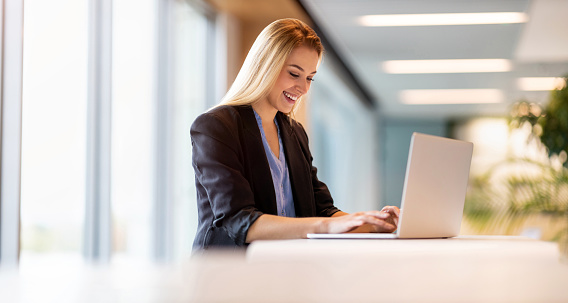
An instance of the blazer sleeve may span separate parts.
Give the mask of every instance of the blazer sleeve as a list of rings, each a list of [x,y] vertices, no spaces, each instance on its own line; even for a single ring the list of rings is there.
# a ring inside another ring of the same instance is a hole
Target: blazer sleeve
[[[197,118],[191,127],[190,131],[193,149],[192,162],[196,174],[196,178],[206,191],[208,199],[210,205],[201,205],[197,207],[210,207],[214,216],[213,223],[215,227],[223,228],[232,240],[238,245],[245,245],[248,228],[263,214],[255,207],[254,196],[250,185],[244,174],[243,155],[235,126],[228,125],[235,121],[228,121],[212,113],[205,113]]]
[[[318,179],[317,174],[317,167],[313,166],[313,158],[309,149],[309,140],[307,134],[305,130],[301,124],[296,122],[297,125],[300,130],[301,131],[297,131],[304,155],[305,156],[310,168],[311,179],[316,207],[316,212],[317,216],[324,217],[330,217],[335,213],[340,211],[334,204],[333,199],[329,190],[326,184]]]

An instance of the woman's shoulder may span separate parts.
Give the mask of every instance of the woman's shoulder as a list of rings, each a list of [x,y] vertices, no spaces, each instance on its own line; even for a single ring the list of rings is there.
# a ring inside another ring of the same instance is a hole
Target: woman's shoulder
[[[219,105],[210,109],[204,113],[199,116],[198,119],[201,117],[209,117],[209,118],[213,117],[224,120],[230,120],[238,118],[240,116],[242,109],[246,107],[244,106],[223,105]]]
[[[223,124],[227,126],[232,126],[239,122],[242,118],[243,111],[249,110],[250,106],[240,106],[224,105],[220,105],[215,107],[200,115],[196,118],[192,125],[192,128],[201,126],[205,126],[209,127],[213,124]]]

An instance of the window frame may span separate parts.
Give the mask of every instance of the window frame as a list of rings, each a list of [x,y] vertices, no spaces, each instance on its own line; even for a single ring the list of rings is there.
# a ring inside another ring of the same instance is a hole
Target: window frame
[[[21,160],[22,110],[23,55],[23,11],[24,5],[23,0],[4,0],[0,9],[0,22],[2,26],[0,78],[1,90],[0,135],[1,139],[0,206],[0,263],[4,266],[17,266],[19,261],[20,241]]]
[[[111,206],[110,196],[111,172],[111,117],[112,95],[112,0],[89,0],[88,60],[87,135],[86,186],[83,255],[86,260],[109,263],[111,255]]]

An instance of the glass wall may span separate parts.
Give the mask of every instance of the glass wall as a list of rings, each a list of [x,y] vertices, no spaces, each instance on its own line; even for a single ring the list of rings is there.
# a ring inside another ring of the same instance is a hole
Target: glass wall
[[[206,81],[211,81],[213,72],[208,63],[212,61],[211,41],[214,37],[208,35],[213,25],[212,19],[185,2],[176,2],[174,14],[175,19],[174,32],[174,55],[173,74],[174,78],[171,128],[172,132],[172,186],[173,211],[172,216],[174,232],[174,259],[181,258],[191,252],[191,247],[197,227],[197,211],[193,169],[191,162],[191,143],[189,133],[190,125],[196,117],[207,109],[208,100],[214,93],[206,89],[212,86]]]
[[[73,258],[80,259],[81,252],[85,197],[86,125],[87,75],[87,0],[57,0],[51,1],[31,0],[25,2],[24,11],[23,103],[22,124],[22,169],[21,192],[21,261],[23,265],[33,263],[38,255],[60,256],[66,259]]]
[[[170,40],[165,53],[157,54],[156,0],[137,1],[121,0],[114,2],[113,31],[113,76],[112,187],[113,247],[115,261],[126,260],[149,260],[160,242],[170,246],[163,250],[166,259],[180,259],[189,254],[197,225],[194,179],[191,163],[191,145],[188,128],[196,116],[206,110],[207,99],[212,93],[207,91],[212,73],[208,63],[212,60],[210,48],[212,20],[204,12],[183,1],[172,1],[168,15],[171,19],[161,25],[168,26]],[[166,85],[169,90],[166,100],[157,95],[157,87],[160,76],[173,80]],[[167,180],[165,196],[156,196],[158,178]],[[166,155],[162,162],[166,166],[161,172],[155,171],[158,154]],[[171,56],[165,60],[170,66],[166,68],[156,66],[157,56]],[[163,108],[162,122],[158,122],[157,108]],[[159,137],[167,138],[163,146],[157,146]],[[165,222],[160,222],[159,213],[165,213]],[[137,14],[131,14],[131,8],[137,6]],[[163,242],[155,237],[169,237]]]
[[[310,142],[315,165],[319,168],[318,177],[327,184],[337,206],[343,211],[352,212],[376,209],[380,209],[382,202],[380,198],[379,153],[378,145],[379,139],[378,127],[380,120],[377,112],[373,109],[366,107],[342,80],[333,68],[332,58],[324,58],[313,83],[308,101],[310,121]]]
[[[113,259],[151,259],[152,212],[155,190],[153,182],[155,159],[154,149],[155,127],[155,108],[154,103],[156,91],[155,83],[156,35],[155,0],[114,0],[113,5],[113,56],[112,85],[113,89],[112,100],[111,185]],[[136,13],[132,13],[135,7]]]
[[[197,214],[189,132],[191,122],[211,104],[214,70],[214,15],[204,7],[196,7],[187,1],[115,0],[112,4],[112,97],[111,142],[111,245],[113,262],[145,262],[158,259],[179,260],[189,255],[197,224]],[[21,259],[23,265],[45,264],[43,257],[56,257],[62,262],[68,262],[70,257],[80,262],[83,242],[90,239],[83,239],[86,193],[86,178],[89,174],[86,164],[88,74],[89,2],[74,0],[38,1],[25,1],[22,160],[22,202]],[[163,180],[167,180],[166,194],[157,195]],[[158,13],[159,4],[166,8]],[[168,238],[164,243],[159,240],[163,236]],[[157,246],[166,243],[166,248]]]

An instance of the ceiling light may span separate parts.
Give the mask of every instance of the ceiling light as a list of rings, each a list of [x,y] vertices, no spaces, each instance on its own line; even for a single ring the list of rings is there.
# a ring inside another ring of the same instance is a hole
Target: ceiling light
[[[557,89],[561,89],[565,84],[565,79],[560,77],[526,77],[522,78],[517,78],[517,86],[520,90],[527,91],[548,91]]]
[[[492,12],[488,13],[456,13],[434,14],[405,14],[383,15],[368,15],[362,16],[357,19],[359,25],[371,27],[394,26],[423,26],[446,25],[488,24],[499,24],[522,23],[527,22],[528,18],[526,14],[521,12]]]
[[[504,59],[448,59],[446,60],[398,60],[386,61],[382,63],[382,69],[387,73],[399,74],[420,73],[468,73],[491,72],[504,72],[511,71],[512,67],[510,60]]]
[[[420,104],[476,104],[499,103],[503,102],[504,96],[501,90],[495,89],[420,89],[418,90],[404,90],[399,93],[399,97],[402,103],[415,105]]]

